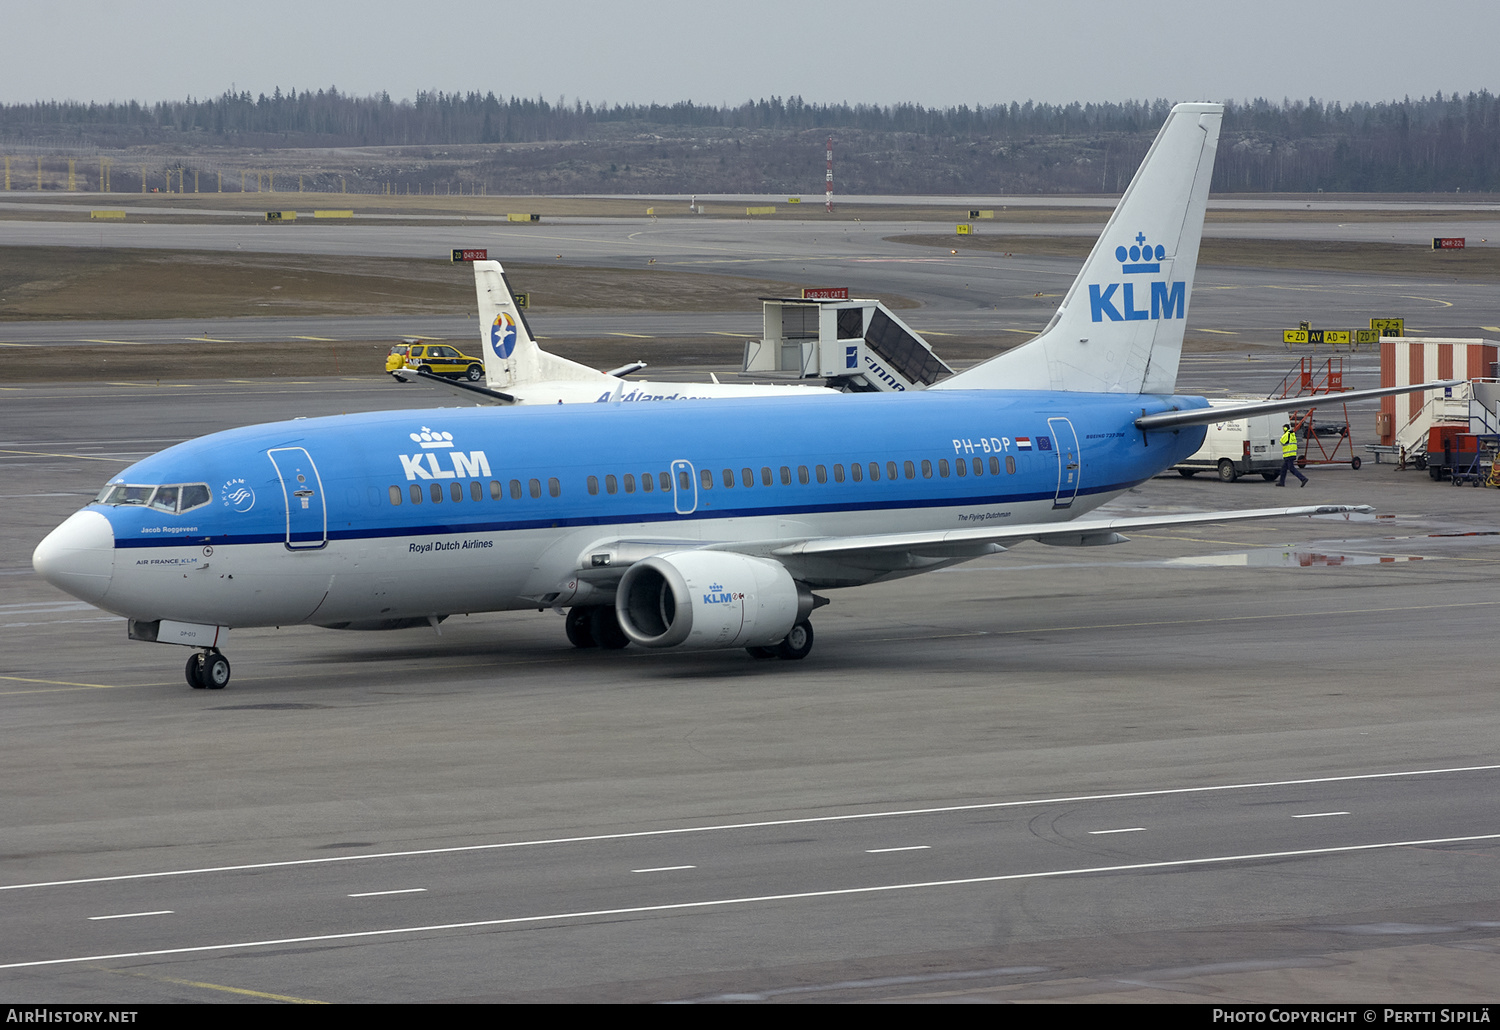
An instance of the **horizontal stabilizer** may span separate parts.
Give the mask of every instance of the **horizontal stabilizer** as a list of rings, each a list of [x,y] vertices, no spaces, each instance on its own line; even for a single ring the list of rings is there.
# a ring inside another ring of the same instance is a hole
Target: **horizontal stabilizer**
[[[443,387],[477,402],[506,405],[514,404],[518,402],[514,396],[469,382],[452,380],[438,375],[407,367],[389,371],[393,378],[403,382],[425,381]]]
[[[1216,424],[1244,417],[1314,408],[1324,403],[1335,404],[1443,388],[1456,385],[1464,380],[1447,380],[1419,384],[1283,398],[1234,405],[1169,411],[1143,416],[1135,420],[1135,427],[1143,431],[1178,428],[1183,426]]]

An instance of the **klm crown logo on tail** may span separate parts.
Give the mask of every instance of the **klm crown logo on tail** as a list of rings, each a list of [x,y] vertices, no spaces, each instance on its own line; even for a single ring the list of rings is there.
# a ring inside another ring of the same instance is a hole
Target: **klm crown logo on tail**
[[[510,315],[504,312],[500,312],[496,316],[492,325],[489,339],[491,348],[497,357],[503,360],[510,357],[515,347],[517,339],[516,323]]]
[[[1106,285],[1089,284],[1091,322],[1175,319],[1185,319],[1186,285],[1184,281],[1168,282],[1150,281],[1150,308],[1136,308],[1136,282],[1125,281]],[[1138,232],[1130,246],[1120,245],[1115,248],[1115,257],[1121,264],[1121,275],[1160,274],[1161,262],[1167,258],[1165,247],[1160,244],[1150,245],[1143,232]]]

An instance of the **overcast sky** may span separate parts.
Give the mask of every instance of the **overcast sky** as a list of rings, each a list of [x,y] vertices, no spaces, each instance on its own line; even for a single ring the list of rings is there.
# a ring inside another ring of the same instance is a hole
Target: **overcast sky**
[[[716,105],[763,97],[800,95],[809,102],[948,105],[1027,101],[1209,100],[1286,97],[1377,101],[1500,86],[1500,3],[1495,0],[1260,0],[1231,3],[1218,0],[1045,0],[776,0],[732,5],[680,0],[547,0],[537,3],[430,0],[366,0],[362,3],[261,0],[232,4],[159,0],[77,0],[56,4],[1,0],[0,102],[64,99],[153,101],[215,96],[232,88],[253,93],[337,87],[341,92],[411,98],[420,90],[470,91],[611,103],[692,101]]]

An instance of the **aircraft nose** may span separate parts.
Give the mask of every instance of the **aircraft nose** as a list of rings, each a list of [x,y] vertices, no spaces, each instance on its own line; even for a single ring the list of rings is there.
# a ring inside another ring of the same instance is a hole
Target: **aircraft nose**
[[[35,548],[32,559],[34,570],[47,582],[83,600],[94,603],[102,599],[109,587],[113,571],[114,537],[111,525],[104,515],[94,510],[84,510],[76,513],[55,529]]]

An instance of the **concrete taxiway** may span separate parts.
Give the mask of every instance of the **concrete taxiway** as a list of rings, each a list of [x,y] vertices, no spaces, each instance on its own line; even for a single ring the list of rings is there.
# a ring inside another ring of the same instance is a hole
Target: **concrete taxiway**
[[[355,635],[308,628],[236,631],[227,648],[236,676],[226,692],[191,691],[181,677],[186,650],[127,642],[122,622],[45,586],[28,567],[33,544],[125,464],[177,440],[253,421],[412,405],[415,397],[372,376],[295,382],[42,385],[4,392],[0,487],[8,517],[0,531],[0,776],[0,996],[29,1001],[848,1000],[1493,1001],[1500,968],[1500,750],[1493,650],[1500,531],[1496,490],[1451,487],[1388,465],[1313,469],[1307,489],[1165,476],[1123,495],[1112,511],[1205,510],[1315,501],[1370,502],[1378,514],[1153,531],[1115,548],[1027,547],[905,582],[841,592],[814,618],[818,644],[804,663],[756,662],[743,653],[574,652],[553,613],[459,616],[432,630]],[[1265,362],[1212,353],[1185,358],[1181,390],[1264,389]],[[1373,385],[1373,358],[1354,358],[1349,385]]]

